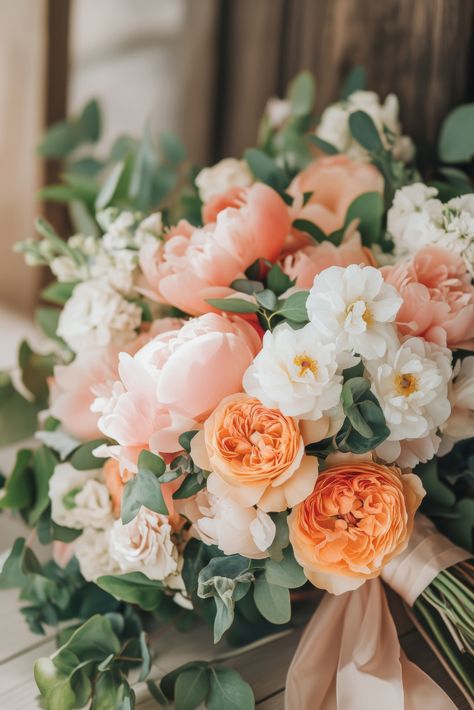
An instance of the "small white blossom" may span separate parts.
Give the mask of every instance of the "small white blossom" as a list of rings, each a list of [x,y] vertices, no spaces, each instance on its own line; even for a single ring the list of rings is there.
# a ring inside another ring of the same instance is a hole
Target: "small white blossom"
[[[323,414],[338,404],[342,388],[342,378],[338,366],[335,343],[322,343],[314,326],[311,323],[296,331],[287,324],[281,324],[273,332],[267,331],[264,336],[262,349],[244,375],[243,384],[247,393],[258,398],[265,406],[279,409],[285,416],[295,416],[313,420],[321,419]]]
[[[377,454],[387,462],[395,461],[402,466],[412,467],[420,461],[426,461],[436,453],[440,440],[436,433],[438,428],[444,424],[449,416],[451,408],[448,396],[448,383],[451,376],[450,351],[416,337],[407,339],[397,346],[391,344],[385,357],[365,362],[366,370],[371,382],[371,389],[379,402],[391,434],[377,449]]]
[[[90,526],[96,528],[104,528],[112,519],[112,507],[108,489],[101,480],[101,470],[93,470],[81,471],[76,469],[69,463],[63,463],[57,465],[49,482],[49,495],[52,507],[51,516],[56,524],[72,528],[80,529]]]
[[[231,158],[227,158],[222,160],[215,165],[201,170],[195,179],[195,183],[197,187],[202,201],[205,202],[216,196],[225,192],[231,188],[240,187],[244,188],[250,186],[254,180],[246,161]]]
[[[292,112],[292,107],[291,102],[287,99],[283,99],[276,97],[272,97],[267,102],[265,109],[265,114],[272,129],[280,129],[291,116]]]
[[[321,120],[316,130],[316,135],[335,146],[340,151],[356,159],[367,159],[367,151],[352,137],[349,127],[349,116],[356,111],[362,110],[371,117],[385,146],[391,148],[395,159],[405,162],[410,162],[414,154],[414,147],[410,138],[401,134],[401,128],[398,116],[399,112],[398,98],[393,94],[389,94],[383,104],[376,92],[364,91],[355,91],[346,100],[335,103],[326,108],[322,115]],[[388,136],[384,129],[388,130]]]
[[[335,343],[337,353],[344,351],[360,355],[367,359],[382,357],[386,351],[388,341],[394,337],[395,333],[393,322],[402,303],[402,299],[393,287],[385,283],[379,270],[370,266],[351,265],[347,267],[329,267],[316,276],[306,304],[309,318],[323,343]]]
[[[172,586],[173,577],[180,577],[179,560],[178,551],[172,539],[172,530],[168,517],[151,511],[142,507],[135,518],[129,524],[123,524],[120,519],[115,522],[110,533],[110,552],[112,559],[116,561],[122,572],[128,572],[139,571],[151,579],[163,581]]]
[[[451,414],[441,428],[442,432],[442,442],[438,453],[445,456],[457,442],[474,436],[474,356],[468,356],[462,360],[458,360],[453,370],[453,375],[449,385],[449,398],[451,405]]]
[[[135,330],[141,325],[142,310],[135,304],[126,300],[107,283],[97,280],[92,280],[78,284],[61,312],[57,332],[75,352],[96,347],[103,347],[110,343],[122,345],[136,336]]]
[[[74,553],[79,563],[81,573],[86,580],[94,582],[101,576],[108,575],[115,575],[120,574],[120,568],[116,561],[111,558],[109,547],[110,527],[103,530],[98,530],[90,527],[85,529],[83,533],[78,539],[74,541]]]

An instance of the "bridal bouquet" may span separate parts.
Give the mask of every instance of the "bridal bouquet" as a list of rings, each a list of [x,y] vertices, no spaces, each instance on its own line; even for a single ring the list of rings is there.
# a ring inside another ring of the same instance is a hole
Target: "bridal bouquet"
[[[135,707],[133,683],[146,681],[158,705],[174,700],[177,710],[189,710],[204,702],[210,710],[254,707],[253,690],[223,660],[188,662],[160,680],[150,677],[153,630],[164,623],[187,629],[200,618],[212,626],[215,640],[244,646],[291,625],[303,594],[291,590],[318,588],[329,592],[307,629],[289,675],[286,701],[290,710],[326,707],[356,708],[360,675],[373,680],[375,693],[402,709],[410,691],[405,675],[387,679],[385,647],[394,649],[393,663],[400,665],[400,648],[385,626],[371,672],[360,670],[344,704],[341,686],[349,625],[335,628],[343,616],[352,627],[350,660],[369,652],[358,637],[361,626],[379,630],[387,611],[379,576],[400,592],[465,691],[471,692],[473,596],[470,555],[474,514],[474,292],[474,196],[469,176],[460,168],[473,157],[474,105],[456,108],[443,123],[437,152],[421,161],[410,138],[402,134],[395,95],[383,101],[363,87],[363,72],[355,69],[345,84],[341,100],[313,118],[314,81],[307,72],[296,77],[285,99],[270,99],[259,130],[258,147],[200,170],[189,164],[182,144],[169,134],[155,142],[148,125],[143,140],[120,136],[105,159],[86,147],[100,138],[100,111],[93,100],[79,116],[50,128],[39,150],[43,155],[63,161],[63,182],[43,189],[42,198],[68,204],[73,235],[64,241],[44,219],[37,220],[38,238],[18,244],[30,265],[47,265],[55,277],[43,292],[37,319],[47,338],[37,353],[25,341],[19,350],[19,373],[4,373],[0,382],[1,444],[35,435],[35,444],[18,452],[15,467],[3,486],[0,508],[16,511],[34,531],[16,542],[0,576],[1,588],[20,586],[26,620],[35,632],[60,623],[58,652],[35,663],[35,677],[46,708],[66,710],[90,704],[94,710]],[[44,565],[32,549],[34,541],[53,543],[54,559]],[[329,667],[340,636],[341,656]],[[449,708],[449,700],[433,682],[429,692],[441,694]]]

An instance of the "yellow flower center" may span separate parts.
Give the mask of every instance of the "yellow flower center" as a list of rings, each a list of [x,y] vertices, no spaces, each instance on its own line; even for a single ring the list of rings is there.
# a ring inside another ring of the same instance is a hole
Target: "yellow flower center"
[[[301,353],[303,354],[296,355],[293,361],[295,365],[299,368],[298,376],[301,377],[305,375],[307,371],[311,371],[313,375],[316,375],[318,367],[317,362],[305,353]]]
[[[418,391],[418,378],[411,374],[398,374],[395,378],[395,388],[398,393],[399,394],[406,397],[417,391]]]
[[[362,319],[368,327],[373,323],[374,319],[372,313],[365,302],[363,302],[365,307],[364,313],[362,315]],[[353,302],[346,307],[346,315],[350,315],[352,312],[357,302]]]

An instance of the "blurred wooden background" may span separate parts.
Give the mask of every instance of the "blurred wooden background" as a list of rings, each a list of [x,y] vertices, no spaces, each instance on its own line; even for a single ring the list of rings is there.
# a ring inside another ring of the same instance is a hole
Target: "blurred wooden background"
[[[97,95],[104,104],[109,137],[120,130],[138,133],[150,113],[158,130],[176,130],[184,139],[195,162],[211,163],[226,155],[238,155],[254,142],[258,122],[269,95],[282,95],[290,78],[301,69],[311,69],[317,76],[317,111],[336,99],[343,79],[354,65],[362,65],[367,69],[369,87],[384,96],[390,91],[399,95],[404,131],[418,142],[434,142],[442,119],[453,105],[474,99],[474,86],[472,77],[474,0],[219,0],[100,0],[0,0],[0,222],[3,228],[0,244],[0,301],[30,311],[37,297],[37,276],[23,267],[20,257],[10,254],[13,242],[32,234],[32,216],[37,209],[33,193],[46,177],[50,182],[57,168],[50,164],[42,173],[34,158],[34,147],[44,126],[65,114],[67,108],[74,111],[91,95]],[[47,216],[61,229],[61,211],[48,205]]]

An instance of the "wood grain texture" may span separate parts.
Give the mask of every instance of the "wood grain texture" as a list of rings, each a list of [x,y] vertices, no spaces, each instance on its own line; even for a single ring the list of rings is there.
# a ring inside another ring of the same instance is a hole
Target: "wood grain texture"
[[[434,142],[442,119],[453,106],[473,98],[473,84],[470,69],[473,47],[474,0],[385,0],[381,3],[370,0],[258,0],[221,0],[224,10],[219,32],[221,39],[220,93],[214,105],[220,127],[215,157],[239,153],[254,142],[259,118],[268,96],[281,92],[289,81],[300,69],[311,69],[317,76],[317,112],[338,98],[343,79],[354,65],[364,65],[368,74],[368,87],[383,96],[392,91],[399,96],[404,130],[418,142]]]

